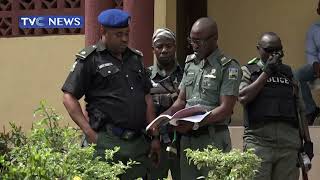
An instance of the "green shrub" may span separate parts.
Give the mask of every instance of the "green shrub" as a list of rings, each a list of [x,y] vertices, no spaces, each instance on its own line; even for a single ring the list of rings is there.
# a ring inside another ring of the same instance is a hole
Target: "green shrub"
[[[40,101],[40,107],[35,111],[34,115],[41,118],[33,126],[30,136],[27,137],[20,129],[11,123],[12,129],[9,133],[4,132],[0,134],[0,173],[3,179],[15,180],[24,179],[30,179],[34,180],[39,179],[57,179],[65,180],[72,179],[76,180],[83,179],[118,179],[117,176],[124,173],[127,168],[136,163],[131,161],[126,164],[120,162],[116,163],[110,163],[114,154],[120,149],[106,150],[106,156],[107,162],[98,160],[100,159],[94,156],[94,146],[82,148],[79,146],[81,133],[75,129],[70,127],[60,127],[58,122],[62,118],[51,108],[46,106],[45,101]]]
[[[248,180],[253,179],[254,175],[257,171],[260,165],[261,160],[254,154],[253,149],[249,149],[248,151],[244,152],[235,149],[228,153],[224,153],[220,150],[217,149],[212,146],[207,146],[209,147],[203,150],[204,151],[187,149],[186,154],[189,159],[189,163],[194,163],[197,167],[199,169],[203,167],[207,167],[211,169],[210,170],[207,179],[214,180]]]

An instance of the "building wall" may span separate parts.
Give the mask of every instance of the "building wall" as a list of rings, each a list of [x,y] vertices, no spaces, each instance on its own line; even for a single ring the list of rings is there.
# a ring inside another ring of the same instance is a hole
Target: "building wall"
[[[208,1],[208,15],[217,21],[219,28],[219,43],[226,53],[231,55],[236,58],[242,63],[246,62],[257,54],[255,46],[261,33],[269,31],[274,31],[281,37],[283,44],[286,57],[283,61],[297,68],[305,62],[304,51],[304,41],[306,32],[309,26],[319,18],[316,13],[316,9],[318,0],[307,0],[303,1],[297,0],[284,0],[280,1],[276,0],[271,0],[267,2],[264,2],[252,0],[244,0],[240,1],[236,0],[231,0],[227,1],[221,0],[215,0],[211,1]]]
[[[174,0],[155,0],[154,17],[154,29],[163,28],[161,27],[166,27],[170,29],[175,32],[176,32],[176,1]]]
[[[61,97],[62,93],[60,89],[74,61],[74,54],[81,50],[84,45],[84,35],[69,35],[67,36],[55,36],[33,37],[7,38],[0,38],[1,59],[0,64],[1,89],[0,98],[0,115],[1,113],[0,127],[2,130],[3,125],[8,126],[8,122],[13,121],[18,125],[23,126],[23,129],[30,129],[33,118],[33,111],[38,105],[40,100],[45,99],[49,104],[56,108],[57,112],[65,116],[65,122],[73,124],[63,106]]]
[[[305,43],[305,35],[309,26],[319,18],[316,13],[316,9],[318,0],[280,0],[270,0],[266,2],[251,0],[231,0],[227,1],[223,0],[208,0],[208,15],[216,20],[219,28],[219,44],[225,53],[237,59],[242,64],[244,64],[257,55],[256,46],[257,40],[263,32],[272,31],[276,32],[281,37],[285,52],[284,63],[291,65],[295,69],[299,67],[305,63],[304,49]],[[234,124],[241,124],[242,111],[240,105],[237,104],[234,112],[233,121]],[[320,92],[314,92],[318,105],[320,101]]]
[[[50,105],[56,108],[57,112],[61,114],[65,117],[65,123],[75,124],[70,119],[62,104],[60,89],[74,61],[74,54],[83,48],[84,44],[84,35],[73,35],[71,36],[56,36],[9,38],[0,38],[1,59],[0,64],[1,89],[0,98],[0,129],[4,125],[8,126],[8,121],[13,121],[20,125],[25,129],[29,129],[33,120],[33,111],[37,106],[41,99],[46,99]],[[255,46],[259,34],[265,31],[275,31],[281,36],[285,48],[286,58],[284,61],[296,68],[304,63],[304,39],[306,31],[309,25],[317,19],[315,12],[317,0],[307,0],[303,1],[297,0],[285,0],[279,1],[273,0],[266,2],[250,0],[244,0],[240,1],[234,0],[225,1],[221,0],[210,0],[208,3],[208,15],[214,17],[217,21],[219,25],[220,35],[219,43],[221,48],[228,54],[236,58],[243,64],[249,59],[256,55]],[[161,4],[157,6],[160,0],[157,0],[155,6],[155,17],[163,18],[161,24],[155,19],[155,27],[169,27],[175,31],[176,27],[175,1],[165,0],[163,11],[159,13]],[[319,169],[319,129],[311,128],[313,139],[315,143],[315,165],[311,174],[311,179],[316,179],[315,173],[315,169]],[[241,148],[241,144],[242,128],[236,127],[231,130],[234,147]],[[242,117],[240,107],[236,106],[234,120],[240,122]],[[317,102],[319,102],[319,93],[315,95],[318,97]]]

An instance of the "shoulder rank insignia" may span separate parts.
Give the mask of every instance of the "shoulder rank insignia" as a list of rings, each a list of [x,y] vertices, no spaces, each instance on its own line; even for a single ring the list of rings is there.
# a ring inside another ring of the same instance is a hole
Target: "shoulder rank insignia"
[[[238,65],[238,62],[234,59],[224,56],[222,56],[222,58],[220,60],[223,67],[230,63],[232,61],[236,62]]]
[[[91,53],[95,51],[97,47],[96,45],[91,45],[93,46],[89,46],[81,50],[81,51],[76,54],[76,57],[80,59],[84,59],[90,55]]]
[[[186,58],[185,64],[186,63],[188,63],[192,61],[196,58],[195,54],[190,54],[192,55],[188,55]]]
[[[249,66],[251,64],[257,64],[259,60],[260,59],[256,57],[252,59],[253,60],[248,61]]]
[[[142,52],[138,50],[133,48],[129,48],[131,51],[140,56],[143,57],[143,53]]]
[[[152,72],[154,68],[153,65],[148,67],[147,66],[146,70]]]

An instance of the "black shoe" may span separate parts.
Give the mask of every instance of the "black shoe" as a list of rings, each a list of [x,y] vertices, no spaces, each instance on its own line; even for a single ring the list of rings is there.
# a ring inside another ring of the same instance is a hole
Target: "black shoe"
[[[306,115],[306,117],[308,121],[308,125],[313,125],[314,122],[316,118],[320,116],[320,108],[319,107],[315,107],[317,108],[311,113]]]

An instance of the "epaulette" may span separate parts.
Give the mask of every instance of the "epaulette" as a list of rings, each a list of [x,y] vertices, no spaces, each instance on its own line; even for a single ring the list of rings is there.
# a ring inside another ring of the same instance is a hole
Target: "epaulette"
[[[248,62],[249,66],[251,64],[257,64],[259,62],[259,58],[257,57],[254,58]]]
[[[92,53],[96,50],[97,46],[95,45],[91,45],[93,46],[89,46],[85,48],[78,52],[75,56],[80,59],[84,60],[85,59]]]
[[[186,59],[185,63],[189,63],[190,62],[196,58],[195,54],[190,54],[192,55],[188,55],[186,58]]]
[[[143,57],[143,53],[142,52],[138,50],[133,48],[129,48],[132,52],[142,57]]]
[[[229,58],[225,56],[223,56],[220,60],[223,67],[225,66],[232,61],[236,61],[234,62],[238,63],[235,59]]]
[[[146,68],[146,73],[148,77],[151,77],[152,75],[152,69],[153,71],[152,66]]]
[[[148,68],[147,66],[147,70],[152,71],[153,70],[153,66],[149,66]]]

